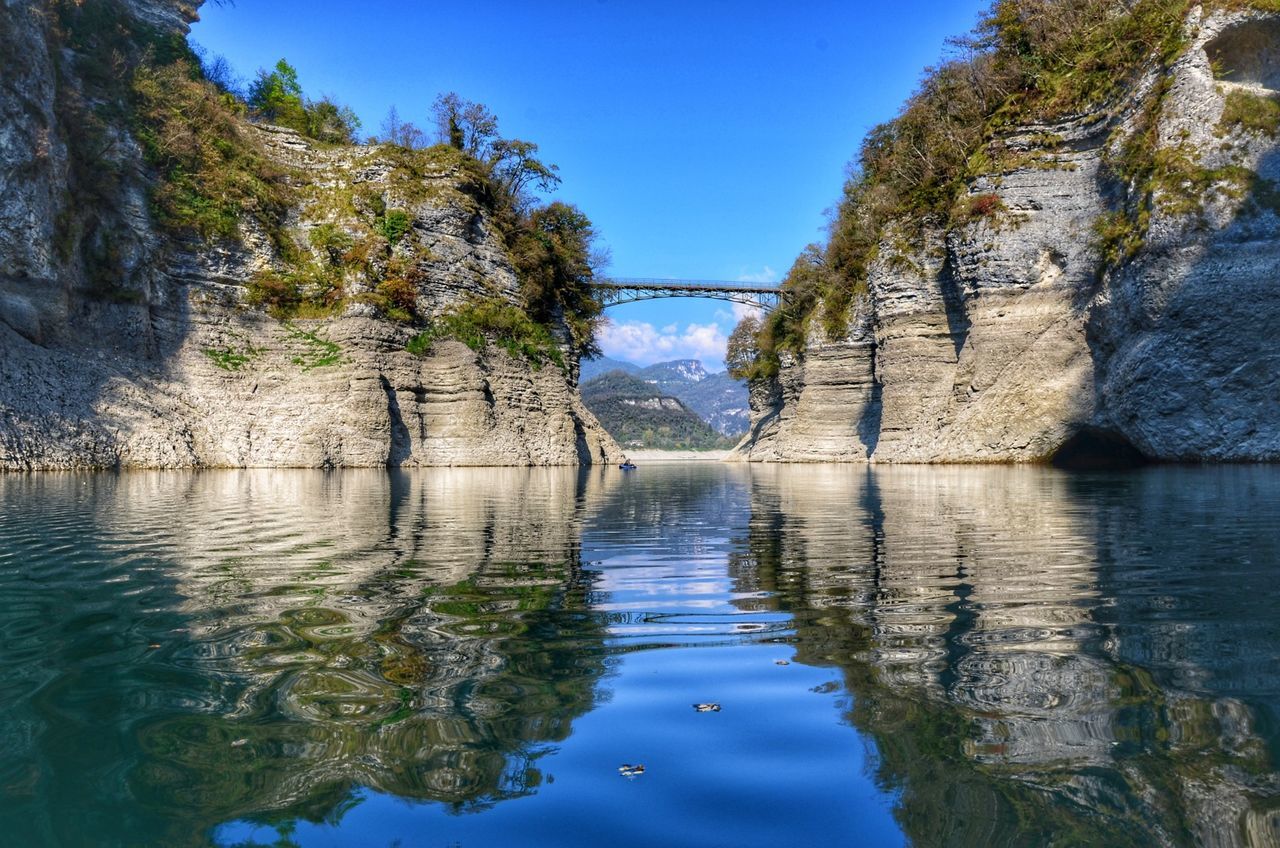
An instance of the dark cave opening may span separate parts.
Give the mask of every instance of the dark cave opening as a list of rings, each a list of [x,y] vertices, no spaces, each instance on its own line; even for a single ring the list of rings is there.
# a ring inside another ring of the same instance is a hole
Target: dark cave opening
[[[1149,463],[1150,459],[1123,436],[1112,431],[1087,427],[1077,432],[1061,445],[1051,458],[1051,464],[1057,468],[1071,470],[1123,470],[1141,467]]]

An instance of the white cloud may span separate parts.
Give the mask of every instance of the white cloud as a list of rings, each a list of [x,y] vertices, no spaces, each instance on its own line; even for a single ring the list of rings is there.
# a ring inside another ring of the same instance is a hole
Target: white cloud
[[[758,305],[739,303],[728,303],[729,309],[716,309],[714,316],[717,322],[724,322],[732,327],[736,326],[743,318],[750,316],[761,318],[762,310]]]
[[[758,305],[738,303],[731,303],[734,325],[749,316],[759,318],[762,316],[762,310]]]
[[[609,321],[599,332],[599,343],[606,356],[645,365],[677,359],[699,359],[710,370],[721,370],[727,343],[727,336],[723,328],[717,323],[702,324],[690,323],[681,328],[674,324],[659,329],[647,322],[634,321],[622,322]]]
[[[745,268],[737,278],[738,282],[762,284],[769,283],[775,283],[779,281],[779,273],[770,266],[765,265],[762,270],[754,272],[748,272]],[[763,314],[759,306],[737,303],[731,303],[733,326],[748,316],[759,318]],[[722,316],[723,312],[717,311],[717,317]],[[730,316],[725,315],[726,319]]]
[[[737,282],[754,283],[773,283],[779,280],[778,272],[771,267],[767,265],[760,271],[756,272],[748,272],[744,269],[742,273],[737,277]]]

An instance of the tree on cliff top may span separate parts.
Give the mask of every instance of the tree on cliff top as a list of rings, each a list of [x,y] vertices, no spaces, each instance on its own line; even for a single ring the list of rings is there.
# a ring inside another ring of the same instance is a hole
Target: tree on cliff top
[[[437,97],[433,104],[432,111],[437,130],[437,142],[454,147],[481,161],[487,161],[491,156],[493,143],[498,140],[498,119],[484,104],[463,100],[456,92],[448,92]]]
[[[302,90],[296,69],[282,57],[270,72],[260,68],[254,81],[250,84],[247,101],[251,109],[262,118],[289,126],[296,124],[305,125],[305,109],[302,96]]]
[[[371,143],[386,143],[412,150],[422,148],[426,142],[426,134],[417,126],[411,122],[402,119],[396,106],[392,104],[379,129],[379,137],[371,139]]]
[[[747,315],[735,327],[728,339],[725,361],[729,376],[736,380],[750,379],[756,376],[756,365],[759,352],[758,338],[761,330],[761,321],[756,315]]]
[[[576,206],[558,201],[535,209],[520,217],[508,238],[510,252],[521,281],[523,299],[534,320],[548,322],[563,316],[574,342],[585,356],[601,355],[593,336],[603,308],[591,290],[600,255],[592,251],[597,234],[590,220]]]
[[[310,101],[304,95],[296,69],[282,57],[272,71],[260,70],[248,89],[247,104],[256,117],[297,131],[322,142],[341,144],[354,143],[361,123],[353,110],[324,96],[318,101]]]

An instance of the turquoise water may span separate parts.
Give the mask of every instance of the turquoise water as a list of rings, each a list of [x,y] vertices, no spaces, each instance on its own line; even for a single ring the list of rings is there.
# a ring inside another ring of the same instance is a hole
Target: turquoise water
[[[711,464],[592,470],[439,470],[408,473],[270,471],[0,476],[0,846],[774,846],[1277,845],[1280,829],[1280,468],[1156,468],[1125,475],[1074,475],[1038,468],[731,467]],[[644,765],[643,775],[620,776],[622,764]]]

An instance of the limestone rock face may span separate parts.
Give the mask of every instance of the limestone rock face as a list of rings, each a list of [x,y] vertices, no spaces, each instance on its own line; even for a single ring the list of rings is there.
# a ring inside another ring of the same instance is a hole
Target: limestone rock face
[[[899,233],[884,243],[865,296],[854,305],[849,339],[811,338],[805,354],[786,362],[772,385],[754,387],[753,427],[734,457],[754,461],[988,462],[1045,460],[1084,440],[1104,439],[1150,459],[1242,461],[1280,460],[1280,289],[1276,288],[1280,255],[1275,180],[1280,179],[1280,157],[1274,136],[1222,123],[1224,106],[1233,89],[1267,97],[1280,89],[1280,15],[1218,12],[1202,21],[1196,11],[1187,23],[1191,44],[1163,82],[1154,72],[1115,110],[1053,126],[1028,126],[1003,140],[1018,156],[1016,167],[975,180],[969,192],[1000,211],[942,231]],[[1142,249],[1119,265],[1107,267],[1096,228],[1126,190],[1104,166],[1121,136],[1134,130],[1142,105],[1160,82],[1168,83],[1157,120],[1157,149],[1169,156],[1184,156],[1211,179],[1208,190],[1196,189],[1188,202],[1177,185],[1157,191]]]
[[[621,451],[581,403],[576,386],[577,362],[565,343],[565,367],[515,358],[492,344],[477,352],[457,341],[436,341],[424,357],[405,350],[415,328],[383,317],[370,304],[371,281],[352,277],[345,311],[321,320],[278,321],[244,303],[248,282],[282,262],[270,238],[245,221],[242,244],[187,241],[159,231],[150,221],[141,153],[122,130],[113,155],[125,174],[107,213],[118,270],[110,297],[94,296],[80,260],[60,254],[55,224],[70,202],[67,127],[60,124],[55,66],[41,17],[30,4],[0,4],[0,211],[0,470],[91,467],[561,465],[621,460]],[[246,126],[272,160],[290,171],[299,199],[289,227],[303,237],[321,223],[344,225],[331,200],[358,192],[407,212],[409,229],[395,246],[396,258],[417,269],[416,312],[429,318],[475,294],[517,302],[518,283],[501,238],[483,209],[465,202],[448,167],[407,184],[391,150],[357,147],[318,147],[288,129]],[[186,4],[161,0],[129,0],[125,8],[152,26],[183,29],[192,12]]]

